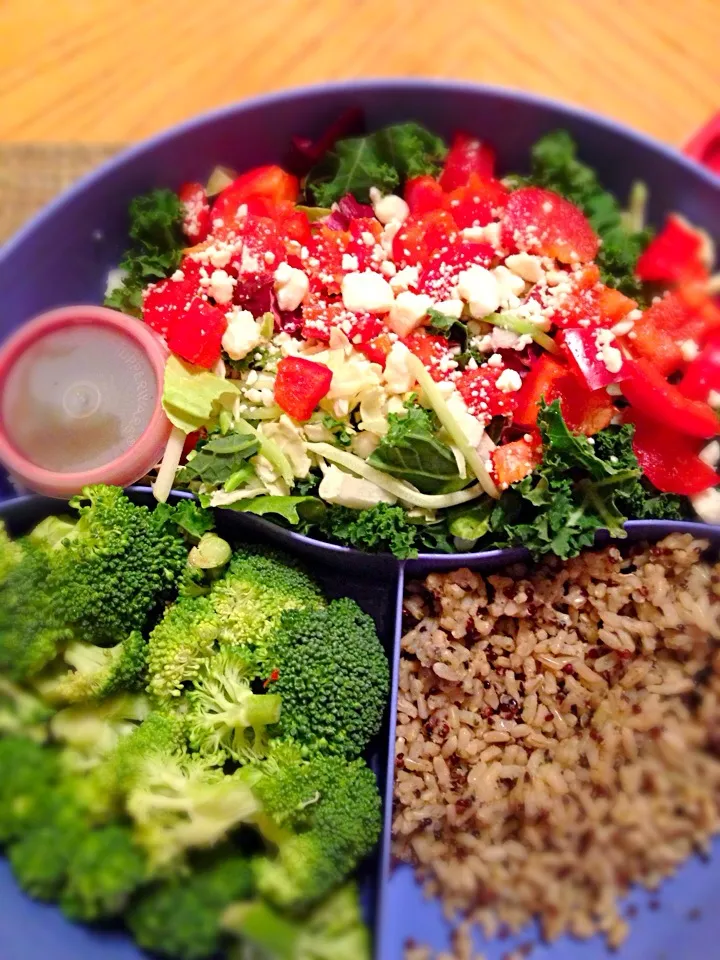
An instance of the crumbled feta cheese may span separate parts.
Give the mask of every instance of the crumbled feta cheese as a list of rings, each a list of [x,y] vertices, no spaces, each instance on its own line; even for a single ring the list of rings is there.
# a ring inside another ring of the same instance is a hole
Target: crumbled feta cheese
[[[639,309],[633,309],[626,315],[625,319],[635,322],[641,319],[643,315],[642,311]]]
[[[700,519],[707,523],[714,524],[720,523],[720,491],[715,488],[709,488],[709,489],[690,498],[693,507]]]
[[[496,382],[496,387],[503,393],[510,393],[517,392],[522,387],[522,379],[517,371],[508,368],[501,373]]]
[[[680,342],[679,345],[682,356],[685,361],[690,362],[696,358],[700,352],[698,344],[693,339],[689,339]]]
[[[260,270],[260,263],[257,257],[250,253],[247,247],[243,245],[240,266],[240,274],[257,274]]]
[[[461,234],[463,238],[472,242],[486,242],[496,249],[500,248],[500,222],[493,222],[484,226],[475,226],[467,227],[461,230]]]
[[[612,345],[615,340],[615,337],[611,330],[602,329],[597,331],[595,338],[597,349],[596,359],[601,360],[609,372],[614,374],[620,371],[623,364],[622,353],[618,348]]]
[[[183,281],[185,278],[184,270],[177,268],[170,278],[172,281],[179,282]]]
[[[380,245],[382,250],[389,255],[392,253],[392,248],[394,239],[399,230],[402,225],[400,221],[396,220],[392,220],[385,225],[380,238]],[[375,240],[373,236],[373,245]]]
[[[720,409],[720,391],[714,390],[710,390],[708,394],[707,403],[714,409]]]
[[[300,269],[291,267],[288,263],[284,262],[279,265],[274,274],[275,288],[277,295],[278,307],[284,311],[294,311],[302,302],[309,290],[309,280],[306,274]]]
[[[629,333],[633,329],[635,320],[630,319],[629,315],[624,318],[613,325],[611,329],[616,336],[623,336]]]
[[[208,293],[212,296],[219,305],[225,305],[232,302],[234,287],[237,281],[225,271],[220,269],[215,269],[210,276],[207,288]]]
[[[264,254],[264,259],[267,264],[271,265],[275,262],[276,256],[272,251],[266,251]]]
[[[613,396],[622,396],[622,391],[619,385],[615,383],[611,383],[606,387],[606,391],[608,395]]]
[[[401,337],[405,337],[418,327],[432,305],[432,298],[424,294],[417,294],[407,291],[403,291],[398,294],[390,310],[387,322],[390,329]]]
[[[367,271],[348,273],[343,277],[341,286],[343,303],[347,309],[356,312],[366,312],[378,314],[387,313],[392,307],[394,300],[393,289],[386,279],[376,272]]]
[[[363,478],[356,477],[342,471],[334,465],[328,465],[318,490],[318,494],[321,499],[327,502],[344,506],[354,509],[368,509],[382,502],[393,504],[397,499],[377,485]]]
[[[700,459],[715,471],[720,463],[720,441],[716,440],[713,440],[703,448],[699,455]]]
[[[359,266],[357,257],[353,254],[343,253],[341,265],[343,270],[349,272],[357,271]]]
[[[500,303],[500,292],[498,282],[491,272],[482,266],[474,264],[459,275],[456,289],[458,296],[469,304],[470,312],[473,317],[479,319],[498,310]]]
[[[222,347],[231,359],[240,360],[263,342],[260,327],[249,311],[234,308],[226,314],[228,325],[222,340]]]
[[[394,221],[401,223],[408,217],[410,212],[409,207],[405,200],[399,196],[392,194],[383,196],[375,186],[370,189],[370,198],[376,218],[384,225]]]
[[[492,271],[493,275],[498,283],[500,294],[501,307],[514,307],[519,305],[519,297],[525,292],[525,281],[519,276],[512,272],[506,267],[501,265],[497,267]]]
[[[391,288],[396,294],[402,291],[407,290],[417,285],[419,278],[419,268],[416,266],[409,266],[401,269],[391,278],[390,283]]]
[[[497,353],[493,353],[489,358],[487,362],[489,366],[495,368],[503,366],[503,360],[501,355]]]
[[[381,265],[380,269],[382,274],[390,279],[396,275],[397,269],[394,263],[390,260],[385,260]]]
[[[462,300],[458,299],[449,299],[432,304],[432,308],[446,316],[455,318],[459,318],[461,317],[464,305]]]
[[[521,252],[521,253],[511,255],[506,258],[505,265],[511,272],[529,283],[536,283],[540,281],[543,275],[542,262],[540,257]]]
[[[402,342],[395,342],[387,355],[384,377],[387,392],[393,394],[400,394],[408,392],[414,384],[414,377],[408,368],[409,349]]]

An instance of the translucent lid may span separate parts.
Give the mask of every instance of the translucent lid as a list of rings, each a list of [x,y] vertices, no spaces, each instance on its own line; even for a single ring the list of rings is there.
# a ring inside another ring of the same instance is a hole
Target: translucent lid
[[[29,488],[53,496],[68,497],[90,483],[131,484],[146,474],[162,457],[171,427],[161,408],[162,386],[167,349],[161,340],[142,322],[112,310],[95,306],[77,306],[50,311],[27,323],[0,350],[0,460],[14,477]]]

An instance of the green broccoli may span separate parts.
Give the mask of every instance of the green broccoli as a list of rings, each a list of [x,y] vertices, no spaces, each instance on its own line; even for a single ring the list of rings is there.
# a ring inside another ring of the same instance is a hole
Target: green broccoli
[[[23,548],[21,544],[11,538],[7,531],[4,521],[0,520],[0,587],[13,569],[18,566],[23,558],[24,554]]]
[[[280,626],[270,641],[267,663],[272,691],[282,698],[282,714],[277,728],[278,736],[299,742],[307,752],[324,752],[352,757],[360,755],[370,740],[379,730],[389,690],[389,665],[373,621],[354,601],[346,598],[331,602],[326,609],[285,612]]]
[[[189,876],[179,876],[140,894],[131,907],[127,917],[128,925],[138,944],[143,948],[161,956],[183,960],[203,960],[215,956],[222,944],[221,919],[224,911],[231,903],[244,900],[252,895],[252,870],[246,858],[220,848],[209,865],[192,866]]]
[[[131,734],[150,712],[149,702],[144,695],[125,693],[97,703],[91,702],[69,706],[57,712],[50,722],[51,733],[55,739],[65,745],[62,755],[66,769],[79,773],[89,770],[96,766],[117,747],[122,738]]]
[[[213,588],[210,595],[211,602],[220,622],[219,642],[234,645],[248,645],[262,655],[263,645],[278,622],[283,611],[294,609],[320,609],[326,604],[319,587],[294,560],[278,551],[253,547],[246,547],[234,554],[227,573]]]
[[[136,837],[148,854],[153,866],[161,866],[181,858],[189,849],[214,846],[241,824],[252,822],[261,808],[252,788],[256,773],[248,766],[231,775],[225,775],[220,769],[209,766],[202,758],[195,756],[167,756],[158,753],[137,766],[127,798],[127,809],[136,826]]]
[[[198,674],[204,660],[211,652],[220,630],[220,625],[209,599],[205,597],[183,596],[167,609],[163,618],[150,634],[148,646],[148,690],[156,697],[162,700],[180,696],[184,684],[194,679]]]
[[[224,927],[240,938],[241,943],[250,944],[270,960],[371,960],[371,945],[369,932],[362,918],[357,888],[354,883],[349,883],[333,893],[306,917],[300,920],[294,920],[277,912],[268,903],[258,900],[247,903],[234,903],[226,911],[223,918]]]
[[[259,893],[279,908],[297,911],[309,908],[342,884],[378,841],[381,828],[381,802],[375,776],[362,760],[347,761],[340,757],[317,757],[309,761],[293,758],[292,748],[284,748],[279,756],[270,758],[262,767],[264,774],[253,787],[263,809],[257,824],[274,849],[276,854],[255,860],[255,873]]]
[[[29,543],[46,550],[52,550],[61,545],[64,540],[73,534],[77,522],[74,518],[51,515],[36,525],[27,537]]]
[[[71,506],[78,510],[80,517],[72,532],[53,553],[48,586],[60,621],[73,626],[79,639],[103,645],[112,645],[121,641],[133,630],[142,630],[166,600],[174,597],[187,560],[188,549],[176,525],[163,514],[157,516],[147,508],[134,505],[118,487],[94,486],[85,488],[83,494],[71,500]]]
[[[47,737],[47,722],[52,714],[52,710],[32,693],[18,686],[8,679],[0,675],[0,735],[21,735],[43,743]]]
[[[52,665],[50,671],[37,677],[34,684],[45,700],[51,703],[71,703],[94,699],[101,699],[121,691],[138,691],[142,689],[143,679],[147,656],[147,643],[139,631],[133,631],[122,643],[110,648],[103,648],[79,641],[72,642],[63,652],[64,666]]]
[[[228,758],[240,763],[261,758],[265,755],[268,745],[267,726],[276,723],[280,716],[281,698],[274,694],[252,692],[251,683],[258,675],[257,665],[247,653],[236,648],[227,647],[206,660],[188,695],[187,727],[190,746],[214,763],[222,765]]]
[[[49,792],[59,778],[60,770],[56,753],[25,737],[14,736],[0,738],[0,845],[21,837],[26,832],[43,821],[45,816]]]
[[[91,922],[119,915],[126,907],[132,894],[149,879],[146,856],[134,843],[131,830],[124,825],[111,825],[89,831],[78,844],[69,862],[66,881],[60,900],[61,909],[71,920]]]

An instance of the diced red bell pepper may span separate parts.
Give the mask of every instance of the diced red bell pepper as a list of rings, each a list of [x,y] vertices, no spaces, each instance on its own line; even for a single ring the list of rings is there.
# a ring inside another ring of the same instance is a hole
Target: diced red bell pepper
[[[593,260],[599,248],[599,241],[585,215],[572,203],[551,191],[536,187],[523,187],[511,193],[501,224],[501,239],[506,249],[525,251],[552,257],[564,263],[588,262]]]
[[[590,329],[603,325],[605,321],[600,307],[600,295],[599,270],[593,263],[567,273],[567,278],[555,286],[537,286],[530,292],[529,299],[537,300],[545,309],[550,322],[561,328],[583,326]]]
[[[703,240],[699,233],[691,228],[681,217],[671,213],[666,219],[663,229],[654,237],[637,261],[635,274],[643,281],[673,285],[682,281],[701,279],[708,274],[702,259]]]
[[[393,258],[398,267],[418,264],[426,262],[432,252],[440,247],[450,245],[457,236],[457,226],[451,214],[445,210],[436,210],[420,215],[410,215],[404,222],[394,238],[392,246]]]
[[[667,425],[640,415],[634,411],[629,411],[628,419],[635,424],[633,449],[644,474],[653,485],[663,492],[689,496],[697,494],[720,483],[720,477],[710,466],[700,459],[699,454],[703,446],[702,442],[684,433],[669,429]]]
[[[357,320],[352,323],[348,337],[354,345],[368,343],[385,331],[385,325],[383,321],[379,316],[370,314],[358,315]]]
[[[375,250],[380,240],[382,233],[382,226],[376,219],[366,218],[355,218],[350,221],[348,228],[350,235],[350,239],[347,245],[347,253],[355,257],[358,267],[352,267],[352,271],[379,270],[383,259],[375,257]]]
[[[720,392],[720,333],[711,338],[697,357],[690,362],[682,379],[678,384],[678,388],[684,396],[694,400],[707,401],[711,391]]]
[[[445,337],[429,333],[422,329],[418,329],[402,340],[409,350],[420,359],[434,380],[438,382],[446,378],[449,372],[455,369],[456,365],[451,350],[450,343]]]
[[[443,189],[448,192],[467,184],[472,174],[477,173],[484,177],[491,177],[494,171],[495,163],[495,151],[490,145],[476,137],[464,132],[459,132],[454,135],[439,181]]]
[[[296,202],[299,192],[299,180],[275,164],[255,168],[240,175],[218,195],[213,205],[212,212],[213,219],[230,217],[234,219],[240,206],[251,198],[264,197],[276,205]]]
[[[370,361],[378,364],[384,368],[393,343],[388,333],[382,333],[366,342],[359,343],[356,348],[360,352]]]
[[[670,429],[693,437],[712,438],[719,432],[720,424],[717,416],[707,403],[686,398],[677,387],[667,382],[663,376],[651,362],[641,359],[626,360],[626,378],[621,385],[622,393],[635,410]]]
[[[278,220],[278,226],[280,233],[284,240],[289,241],[294,241],[306,247],[312,241],[312,234],[310,222],[306,214],[302,211],[292,209],[282,212]]]
[[[203,427],[203,430],[194,431],[187,434],[185,440],[180,460],[181,465],[182,464],[186,463],[188,455],[194,450],[199,440],[206,432]]]
[[[430,211],[440,209],[447,209],[448,199],[444,191],[436,179],[428,175],[422,175],[407,180],[404,190],[404,198],[408,204],[411,213],[415,215],[421,215]]]
[[[429,295],[437,302],[448,299],[457,283],[459,275],[469,267],[476,264],[486,267],[491,265],[496,255],[492,245],[482,242],[475,242],[459,239],[449,246],[435,251],[426,262],[418,281],[418,292]]]
[[[502,216],[510,196],[510,191],[502,182],[491,177],[483,177],[476,173],[472,173],[467,184],[457,188],[449,194],[449,208],[459,228],[486,225]]]
[[[497,446],[491,453],[497,483],[501,489],[505,489],[512,484],[518,482],[533,471],[542,461],[542,445],[538,437],[532,439],[529,443],[524,437],[517,440]]]
[[[681,368],[685,362],[680,343],[686,340],[692,340],[700,344],[720,326],[720,313],[705,293],[699,294],[694,288],[688,287],[669,292],[661,299],[653,303],[635,324],[629,341],[632,351],[651,361],[660,372],[667,375]]]
[[[183,309],[175,319],[167,335],[167,342],[170,350],[188,362],[210,370],[221,357],[221,341],[227,327],[227,320],[222,310],[197,296],[187,301],[187,309]]]
[[[603,325],[610,326],[622,320],[628,313],[637,308],[637,303],[619,291],[600,283],[597,288],[598,304]]]
[[[548,354],[543,354],[527,375],[517,398],[517,405],[514,418],[516,423],[529,427],[536,427],[540,399],[549,404],[558,398],[564,419],[570,430],[590,436],[605,428],[611,422],[615,409],[610,398],[604,389],[591,391],[577,375]]]
[[[333,375],[331,369],[324,364],[294,356],[288,356],[281,359],[278,364],[274,390],[275,401],[289,416],[298,421],[308,420],[318,404],[329,392]]]
[[[241,222],[237,248],[225,270],[238,278],[233,297],[236,303],[242,304],[257,294],[258,290],[271,283],[275,270],[285,257],[285,246],[275,221],[270,218],[248,215]]]
[[[519,392],[510,392],[506,393],[499,389],[497,385],[498,378],[506,371],[504,366],[492,367],[487,363],[475,369],[466,369],[456,383],[457,388],[471,413],[487,423],[494,416],[512,416],[517,406]]]
[[[183,219],[183,232],[192,245],[204,241],[210,232],[211,224],[210,204],[205,189],[200,182],[188,182],[183,185],[177,194],[184,210]]]
[[[170,278],[148,286],[144,292],[142,308],[143,320],[154,330],[163,336],[167,336],[169,330],[183,312],[187,302],[193,298],[197,292],[196,285],[189,280],[175,281]]]
[[[573,367],[586,384],[590,390],[596,390],[621,381],[625,377],[624,364],[619,344],[607,329],[578,328],[567,328],[560,332],[557,339]],[[618,359],[617,354],[619,352],[619,368],[614,370],[614,360]],[[607,335],[611,338],[606,347],[603,340]]]
[[[340,293],[343,272],[342,265],[342,258],[347,249],[350,238],[349,232],[338,230],[332,230],[325,226],[321,226],[313,235],[312,242],[308,247],[309,255],[305,267],[309,276],[311,289],[337,295]]]

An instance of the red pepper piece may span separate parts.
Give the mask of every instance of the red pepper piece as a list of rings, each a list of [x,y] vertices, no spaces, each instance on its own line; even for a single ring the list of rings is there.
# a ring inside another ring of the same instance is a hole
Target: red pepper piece
[[[372,362],[380,365],[384,369],[393,342],[388,333],[382,333],[366,342],[357,345],[357,349]]]
[[[421,215],[436,209],[448,209],[448,198],[438,181],[428,175],[424,175],[408,179],[404,189],[404,197],[410,208],[410,212],[415,215]]]
[[[220,358],[222,338],[228,325],[223,310],[194,295],[187,303],[187,309],[183,309],[175,319],[167,335],[167,340],[170,350],[188,362],[211,370]]]
[[[621,385],[624,396],[635,410],[669,429],[686,435],[708,439],[714,437],[718,433],[720,422],[717,416],[707,403],[686,398],[677,387],[667,382],[654,365],[645,359],[626,360],[626,378]]]
[[[592,390],[570,369],[547,354],[543,354],[527,375],[517,398],[517,406],[514,419],[516,423],[529,427],[536,427],[540,399],[549,404],[558,398],[565,422],[571,431],[591,436],[609,424],[615,412],[612,402],[604,389]]]
[[[705,293],[694,286],[679,287],[651,305],[641,318],[634,323],[633,335],[628,341],[632,351],[651,361],[660,372],[667,375],[683,367],[686,362],[681,347],[682,341],[691,340],[701,344],[720,327],[720,311]]]
[[[518,482],[533,471],[542,461],[542,445],[539,437],[534,437],[528,442],[524,437],[514,441],[502,444],[492,451],[492,459],[496,478],[499,486],[504,489],[514,483]]]
[[[169,330],[184,311],[185,305],[197,292],[196,285],[189,280],[175,281],[170,278],[148,286],[144,292],[142,309],[143,319],[152,329],[163,336],[167,336]]]
[[[440,185],[447,192],[466,185],[474,172],[485,177],[491,177],[494,171],[495,163],[495,150],[488,144],[470,134],[463,132],[458,132],[454,136],[442,171],[439,178]]]
[[[240,175],[219,194],[213,203],[211,217],[214,234],[219,235],[241,228],[242,217],[238,217],[239,209],[244,205],[248,208],[247,212],[260,216],[268,216],[273,207],[296,202],[299,192],[299,184],[298,179],[275,164],[256,168]],[[221,227],[216,221],[222,221]]]
[[[392,249],[394,262],[400,267],[424,263],[438,247],[450,245],[457,236],[457,226],[451,214],[445,210],[435,210],[421,215],[409,215],[393,239]]]
[[[610,326],[622,320],[628,313],[637,308],[637,303],[614,288],[599,284],[597,290],[598,304],[602,322],[604,326]]]
[[[720,392],[720,334],[711,337],[701,353],[690,363],[678,387],[682,394],[690,399],[708,402],[708,398],[711,391]]]
[[[184,209],[183,222],[183,232],[191,244],[197,244],[205,240],[210,232],[211,224],[211,217],[210,204],[205,189],[200,182],[188,182],[183,185],[177,194]]]
[[[708,274],[702,258],[704,242],[700,234],[686,223],[683,218],[675,214],[670,214],[666,219],[663,229],[653,238],[638,260],[635,273],[642,281],[673,285],[682,281],[700,279]]]
[[[609,350],[619,351],[619,345],[613,337],[608,347],[603,348],[603,338],[610,331],[577,327],[566,329],[560,333],[557,339],[573,367],[586,384],[590,390],[596,390],[621,381],[624,377],[624,361],[620,358],[620,366],[618,370],[610,370],[606,361]],[[611,367],[616,354],[609,354]]]
[[[452,355],[450,343],[445,337],[428,333],[421,329],[415,331],[401,341],[419,358],[434,380],[438,382],[446,378],[449,372],[455,369],[456,365]]]
[[[342,264],[343,255],[347,252],[350,235],[348,231],[334,230],[323,225],[313,236],[312,243],[308,245],[309,257],[303,265],[309,276],[311,289],[331,294],[340,294],[343,273]]]
[[[511,193],[501,224],[501,239],[505,249],[525,251],[553,257],[564,263],[588,262],[593,260],[599,248],[599,241],[585,215],[572,203],[551,191],[536,187],[523,187]]]
[[[684,433],[668,429],[668,426],[631,411],[627,419],[634,423],[633,449],[644,474],[653,485],[663,492],[689,496],[697,494],[720,483],[720,478],[711,467],[698,457],[704,443]]]
[[[343,272],[349,272],[371,270],[379,271],[383,259],[375,256],[375,249],[379,242],[382,234],[382,226],[375,218],[355,218],[350,221],[348,228],[350,236],[346,252],[356,258],[357,266]]]
[[[599,269],[593,264],[588,264],[582,268],[567,273],[567,278],[555,287],[543,287],[537,286],[530,292],[529,299],[537,300],[545,309],[550,322],[561,328],[584,326],[590,329],[605,324],[600,304],[600,294]]]
[[[431,296],[437,302],[449,298],[460,274],[469,267],[475,264],[487,267],[491,265],[496,255],[492,246],[488,243],[457,240],[450,246],[436,251],[429,258],[420,275],[418,282],[418,292]]]
[[[466,369],[456,383],[457,388],[472,415],[488,423],[493,416],[502,416],[511,417],[517,407],[519,391],[506,393],[498,388],[497,381],[506,368],[502,366],[492,367],[487,363],[475,369]]]
[[[483,177],[476,173],[472,173],[466,186],[457,187],[449,196],[449,209],[460,228],[476,226],[484,226],[501,217],[510,197],[510,191],[502,182],[491,177]]]
[[[285,245],[280,235],[277,223],[272,219],[249,214],[239,222],[239,230],[237,248],[225,270],[238,278],[234,293],[235,302],[241,304],[255,296],[260,289],[272,283],[274,272],[285,257]]]
[[[289,356],[281,359],[278,364],[274,390],[275,402],[292,418],[299,421],[308,420],[320,401],[326,396],[330,389],[333,373],[327,366],[301,357]]]

